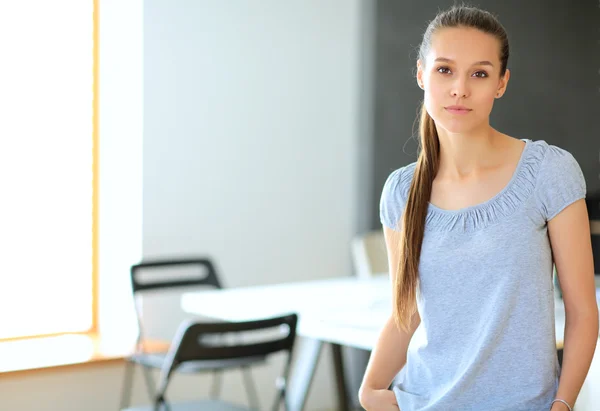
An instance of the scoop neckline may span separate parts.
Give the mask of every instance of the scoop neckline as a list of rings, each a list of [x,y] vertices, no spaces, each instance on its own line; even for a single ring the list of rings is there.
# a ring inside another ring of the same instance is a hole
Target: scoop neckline
[[[520,173],[521,173],[531,140],[529,139],[523,138],[519,140],[526,142],[516,167],[509,181],[504,187],[504,188],[491,198],[484,202],[454,210],[444,209],[437,206],[428,201],[428,206],[431,211],[444,214],[456,215],[468,212],[474,210],[486,207],[495,202],[509,191],[515,183]]]

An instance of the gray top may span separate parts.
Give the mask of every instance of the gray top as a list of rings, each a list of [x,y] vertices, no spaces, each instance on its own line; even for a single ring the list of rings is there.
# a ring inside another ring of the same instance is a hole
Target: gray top
[[[557,357],[554,312],[553,261],[546,223],[567,206],[586,195],[585,180],[579,165],[570,153],[543,140],[522,139],[526,144],[513,176],[505,188],[487,202],[457,210],[444,210],[429,203],[419,268],[420,284],[416,299],[421,321],[408,348],[406,365],[402,369],[393,388],[400,408],[404,411],[461,410],[516,411],[549,410],[557,390],[560,371]],[[381,223],[396,230],[407,196],[416,162],[392,171],[383,187],[380,205]]]

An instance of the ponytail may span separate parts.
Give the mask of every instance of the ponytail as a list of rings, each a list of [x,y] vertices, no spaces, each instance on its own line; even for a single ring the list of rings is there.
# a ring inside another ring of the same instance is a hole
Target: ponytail
[[[400,256],[396,272],[394,288],[394,317],[398,326],[408,332],[412,315],[417,311],[416,298],[417,289],[419,282],[419,275],[418,271],[425,224],[432,187],[432,183],[437,173],[439,162],[439,140],[434,121],[428,113],[423,103],[421,108],[419,129],[421,148],[408,194],[402,220],[399,248]]]

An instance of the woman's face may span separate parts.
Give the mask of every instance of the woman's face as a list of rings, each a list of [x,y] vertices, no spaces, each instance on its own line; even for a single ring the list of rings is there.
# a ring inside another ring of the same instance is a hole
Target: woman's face
[[[437,31],[432,37],[432,44],[425,61],[419,60],[417,64],[418,69],[417,78],[420,87],[424,89],[424,104],[430,116],[435,120],[437,128],[441,127],[449,133],[467,133],[480,127],[489,125],[489,117],[495,99],[503,95],[510,74],[508,70],[503,78],[500,77],[500,43],[495,37],[472,28],[445,28]],[[450,106],[464,106],[467,110],[453,110]]]

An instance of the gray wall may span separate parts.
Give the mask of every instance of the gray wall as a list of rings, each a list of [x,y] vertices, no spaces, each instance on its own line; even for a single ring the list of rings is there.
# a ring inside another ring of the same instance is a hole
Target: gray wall
[[[508,32],[510,45],[509,67],[511,75],[507,92],[495,105],[490,120],[492,126],[514,137],[546,141],[570,151],[579,162],[586,177],[589,196],[600,197],[600,124],[598,120],[600,113],[600,11],[596,0],[508,0],[504,1],[483,0],[471,3],[496,14]],[[428,21],[432,20],[439,9],[450,7],[455,1],[379,0],[377,4],[377,27],[375,85],[374,160],[374,204],[378,199],[385,179],[392,170],[415,161],[417,157],[416,119],[423,92],[417,87],[415,77],[417,50]],[[378,209],[372,215],[372,227],[379,227]]]

